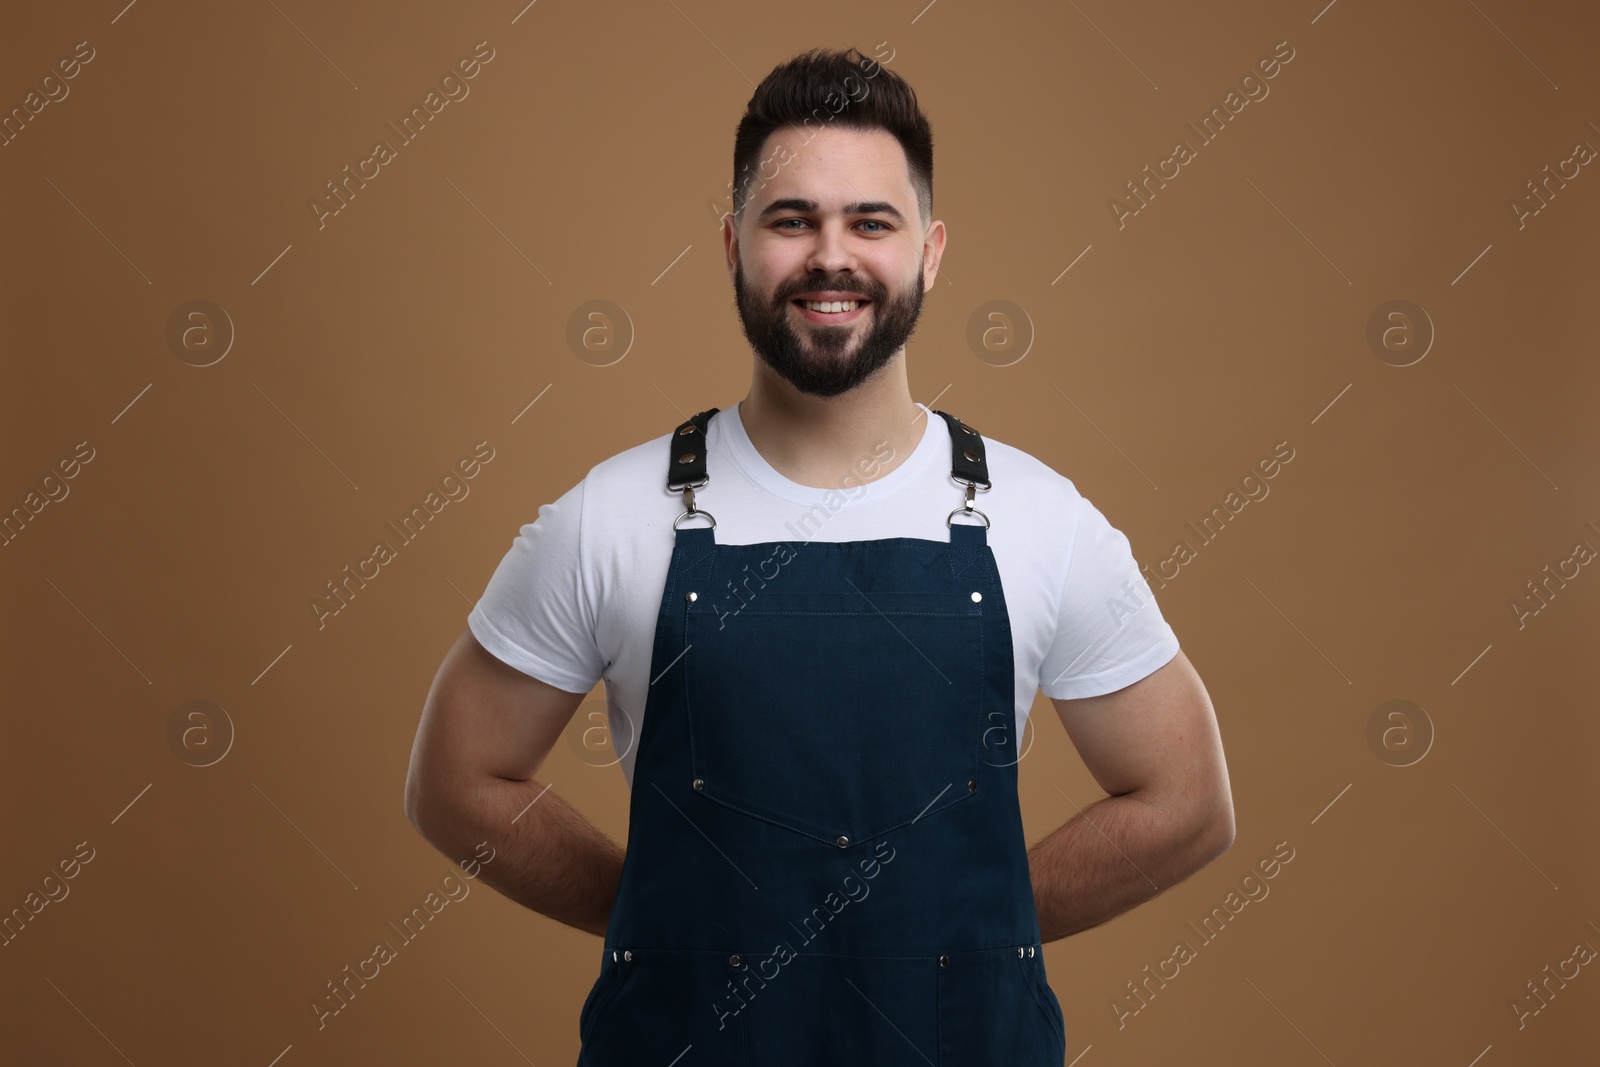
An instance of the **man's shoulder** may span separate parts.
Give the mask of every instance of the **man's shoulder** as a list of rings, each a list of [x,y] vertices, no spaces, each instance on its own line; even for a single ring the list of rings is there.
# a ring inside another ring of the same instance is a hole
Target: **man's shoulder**
[[[610,520],[626,515],[630,522],[639,520],[642,511],[645,517],[661,512],[669,522],[681,507],[681,496],[668,493],[666,486],[671,458],[669,448],[676,428],[676,424],[657,435],[613,454],[590,467],[582,482],[586,510],[597,528],[606,528]]]
[[[1044,461],[1016,446],[985,435],[984,441],[991,481],[998,486],[1003,479],[1007,486],[1040,494],[1040,503],[1057,503],[1068,506],[1075,506],[1084,499],[1071,479]]]
[[[585,477],[586,487],[591,493],[602,495],[617,490],[632,492],[653,486],[664,494],[672,456],[668,446],[678,427],[684,420],[680,419],[650,438],[605,458],[591,467]],[[714,440],[719,436],[718,422],[725,409],[720,409],[708,425],[709,436]]]
[[[661,473],[663,486],[668,463],[667,441],[673,431],[668,430],[655,437],[619,451],[593,465],[586,474],[585,481],[593,485],[597,483],[611,484],[619,481],[637,483],[647,470]]]

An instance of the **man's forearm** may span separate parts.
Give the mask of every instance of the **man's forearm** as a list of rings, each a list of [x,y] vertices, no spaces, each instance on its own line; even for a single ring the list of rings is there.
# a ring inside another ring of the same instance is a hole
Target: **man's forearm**
[[[1203,830],[1176,829],[1171,811],[1131,793],[1105,798],[1089,806],[1031,848],[1028,857],[1042,939],[1046,943],[1100,924],[1171,887],[1214,858],[1217,850]]]
[[[476,843],[487,840],[496,851],[494,862],[483,865],[480,879],[510,899],[560,922],[603,937],[620,880],[624,850],[548,787],[533,779],[522,781],[490,777],[481,780],[447,811],[430,818],[422,829],[428,840],[447,855],[469,854]]]

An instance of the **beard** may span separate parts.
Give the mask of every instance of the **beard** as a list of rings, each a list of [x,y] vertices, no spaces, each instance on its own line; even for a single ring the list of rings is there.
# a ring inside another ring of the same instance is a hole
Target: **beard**
[[[833,398],[871,379],[899,353],[917,325],[925,291],[920,265],[912,286],[892,296],[883,286],[863,287],[847,276],[840,285],[811,279],[783,286],[770,302],[746,285],[740,257],[735,270],[736,303],[745,336],[760,359],[803,394]],[[871,302],[854,323],[836,325],[815,324],[790,309],[796,294],[809,291],[850,291]]]

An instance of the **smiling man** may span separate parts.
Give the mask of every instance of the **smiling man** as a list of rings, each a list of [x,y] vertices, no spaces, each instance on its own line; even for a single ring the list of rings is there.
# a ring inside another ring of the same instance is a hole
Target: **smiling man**
[[[530,909],[604,938],[599,973],[579,1014],[580,1064],[690,1063],[792,1067],[942,1063],[1062,1064],[1067,1046],[1063,1012],[1044,971],[1043,944],[1109,920],[1187,877],[1230,847],[1235,827],[1227,773],[1211,701],[1141,577],[1127,540],[1065,477],[1035,458],[911,397],[906,348],[946,246],[945,224],[932,217],[932,131],[909,85],[859,53],[813,50],[776,67],[757,88],[735,133],[735,205],[724,221],[724,247],[739,317],[754,357],[748,394],[603,461],[520,531],[437,673],[423,710],[405,791],[408,818],[447,855],[488,837],[503,859],[483,880]],[[625,852],[535,777],[584,695],[603,679],[615,756],[632,791]],[[1043,692],[1084,762],[1107,794],[1028,849],[1016,786],[1030,708]]]

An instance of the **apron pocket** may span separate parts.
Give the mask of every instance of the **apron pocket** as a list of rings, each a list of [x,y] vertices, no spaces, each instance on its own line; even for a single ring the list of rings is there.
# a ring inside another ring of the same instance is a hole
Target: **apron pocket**
[[[918,1065],[938,1063],[935,959],[931,957],[879,957],[803,954],[789,957],[776,975],[743,1008],[748,1046],[745,1062],[753,1067],[838,1067],[842,1065]],[[1001,1062],[981,1058],[968,1063]]]
[[[970,797],[982,752],[995,762],[992,725],[983,706],[985,659],[982,608],[969,591],[805,593],[761,591],[735,613],[715,595],[686,602],[684,674],[694,788],[708,799],[829,844],[855,844],[932,815]],[[994,709],[1006,723],[1014,722],[1014,708]]]
[[[682,1061],[706,1067],[743,1067],[743,1019],[725,1009],[727,1003],[738,1005],[723,985],[728,977],[725,956],[692,950],[632,949],[632,960],[611,963],[613,978],[602,975],[585,1006],[589,1017],[580,1020],[580,1067],[636,1067],[641,1064],[668,1064],[692,1048]]]
[[[1042,954],[1036,949],[1036,956],[1019,961],[1024,965],[1024,970],[1031,983],[1040,1007],[1045,1014],[1060,1042],[1063,1056],[1065,1052],[1064,1017],[1058,1000],[1049,984]]]
[[[578,1025],[580,1043],[586,1041],[596,1012],[599,1012],[614,993],[618,985],[631,970],[631,963],[607,961],[603,962],[602,971],[593,984],[580,1010]]]
[[[1059,1006],[1046,984],[1042,996],[1038,988],[1044,981],[1042,957],[1018,957],[1015,946],[949,955],[947,965],[939,968],[938,989],[939,1064],[1002,1063],[1024,1067],[1061,1067],[1065,1058],[1065,1040]],[[1045,1006],[1045,995],[1053,1008]]]

